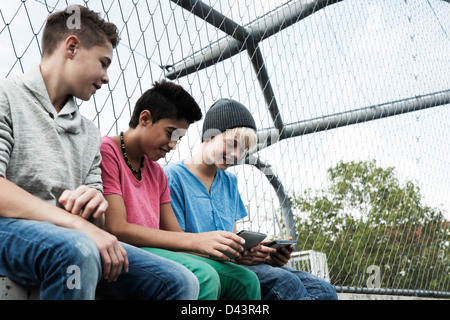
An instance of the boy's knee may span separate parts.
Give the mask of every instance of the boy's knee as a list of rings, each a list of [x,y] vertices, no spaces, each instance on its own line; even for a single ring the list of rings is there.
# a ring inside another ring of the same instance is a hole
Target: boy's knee
[[[233,276],[237,284],[238,282],[240,286],[233,289],[239,291],[236,297],[237,299],[254,300],[261,300],[261,291],[260,282],[258,276],[252,271],[242,266],[237,265],[234,271]]]
[[[199,283],[200,290],[198,300],[215,300],[219,299],[221,291],[221,283],[220,276],[214,268],[208,264],[204,263],[198,263],[194,273],[198,279]]]
[[[45,261],[42,261],[45,267],[45,274],[42,275],[41,292],[41,298],[46,299],[52,299],[56,296],[66,299],[92,299],[94,298],[97,285],[101,278],[102,272],[100,257],[97,247],[91,238],[80,232],[76,238],[73,236],[77,234],[69,231],[67,235],[63,235],[56,241],[54,246],[48,249],[45,255]]]
[[[198,278],[191,272],[186,269],[186,272],[179,273],[174,280],[174,284],[177,291],[171,299],[180,300],[197,300],[199,295],[199,291],[200,291]]]
[[[98,249],[95,244],[91,239],[87,239],[82,241],[77,241],[74,245],[74,257],[72,258],[76,261],[80,261],[80,265],[87,264],[89,268],[93,268],[101,270],[101,262],[100,255]]]
[[[245,275],[248,280],[247,287],[247,289],[249,293],[249,299],[253,300],[257,300],[261,299],[261,292],[260,283],[259,279],[255,273],[249,270],[245,270],[249,272]]]
[[[324,300],[338,300],[338,296],[334,287],[334,286],[329,283],[325,281],[324,280],[323,290],[324,288],[323,293],[321,299]]]
[[[58,257],[62,268],[65,268],[68,274],[79,272],[80,277],[86,281],[98,282],[100,280],[102,272],[102,268],[100,256],[98,249],[94,241],[87,235],[81,232],[77,233],[70,232],[70,235],[61,239],[61,243],[57,247]]]

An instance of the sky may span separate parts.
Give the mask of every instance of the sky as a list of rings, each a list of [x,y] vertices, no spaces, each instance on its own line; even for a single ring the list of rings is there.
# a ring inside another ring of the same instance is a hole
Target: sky
[[[347,0],[327,7],[260,43],[283,121],[290,123],[450,89],[450,3],[437,0]],[[262,160],[270,164],[290,195],[307,189],[318,190],[327,186],[326,170],[340,161],[355,161],[376,159],[378,166],[394,166],[400,181],[410,180],[421,188],[424,204],[443,209],[450,220],[450,156],[449,152],[450,130],[450,108],[446,105],[425,110],[284,140],[262,150],[258,154]],[[171,65],[223,38],[225,34],[172,3],[156,1],[91,1],[88,5],[118,25],[122,38],[109,71],[111,82],[88,102],[80,102],[80,111],[98,126],[104,135],[113,135],[127,128],[130,112],[141,93],[151,87],[152,83],[164,77],[163,65]],[[24,72],[40,59],[40,37],[45,17],[49,11],[66,8],[66,1],[40,1],[2,0],[0,6],[0,71],[2,78]],[[238,100],[251,110],[260,129],[274,127],[247,54],[244,52],[224,62],[176,80],[194,96],[205,112],[216,99],[227,97]],[[265,177],[254,167],[241,165],[230,170],[238,174],[240,190],[250,212],[253,229],[276,232],[277,222],[273,220],[273,212],[279,209],[275,193]],[[206,2],[239,24],[246,25],[285,1],[215,0]],[[161,161],[161,165],[185,158],[200,146],[201,121],[191,127],[178,149]],[[83,1],[67,1],[71,4]]]

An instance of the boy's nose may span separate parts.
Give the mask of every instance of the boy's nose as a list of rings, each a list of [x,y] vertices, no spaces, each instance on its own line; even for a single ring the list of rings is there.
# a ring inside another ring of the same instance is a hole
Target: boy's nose
[[[177,144],[177,140],[171,140],[168,144],[169,148],[172,150],[174,150],[176,148]]]
[[[109,77],[107,73],[106,72],[102,78],[102,83],[104,84],[108,84],[109,82]]]

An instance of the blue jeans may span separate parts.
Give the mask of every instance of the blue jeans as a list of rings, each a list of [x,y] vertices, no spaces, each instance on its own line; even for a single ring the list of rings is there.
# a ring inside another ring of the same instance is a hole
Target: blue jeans
[[[261,264],[245,267],[254,272],[258,277],[260,281],[261,291],[261,296],[263,300],[337,300],[337,295],[333,286],[324,280],[305,271],[301,271],[286,267],[274,267],[265,263]]]
[[[0,217],[0,275],[5,276],[24,286],[40,286],[40,299],[94,299],[96,291],[105,296],[121,299],[197,299],[199,291],[198,279],[188,269],[177,263],[129,245],[121,243],[127,253],[129,264],[129,273],[122,273],[115,282],[109,283],[102,279],[102,262],[97,248],[93,240],[82,232],[70,229],[59,227],[47,222],[6,218]]]

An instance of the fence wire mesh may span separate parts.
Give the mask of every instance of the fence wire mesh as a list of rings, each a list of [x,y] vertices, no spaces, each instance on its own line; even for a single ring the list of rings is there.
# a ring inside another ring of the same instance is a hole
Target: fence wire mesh
[[[78,101],[81,112],[98,126],[103,135],[113,135],[126,128],[136,99],[157,80],[167,77],[180,84],[194,96],[205,112],[214,101],[223,97],[238,100],[250,109],[258,125],[259,149],[243,164],[229,169],[237,174],[241,193],[248,210],[248,217],[239,222],[239,227],[268,233],[270,238],[293,236],[297,241],[297,251],[325,253],[329,281],[338,288],[387,288],[403,292],[430,292],[435,295],[450,295],[450,156],[449,151],[450,131],[450,3],[440,0],[372,0],[322,1],[304,0],[152,1],[86,0],[82,1],[36,0],[14,0],[0,3],[0,71],[3,78],[24,72],[40,60],[40,39],[46,16],[71,4],[86,5],[117,25],[120,31],[121,42],[114,52],[114,61],[109,70],[110,81],[107,89],[100,90],[89,102]],[[160,165],[188,157],[200,144],[201,121],[192,126],[176,150],[160,161]]]

